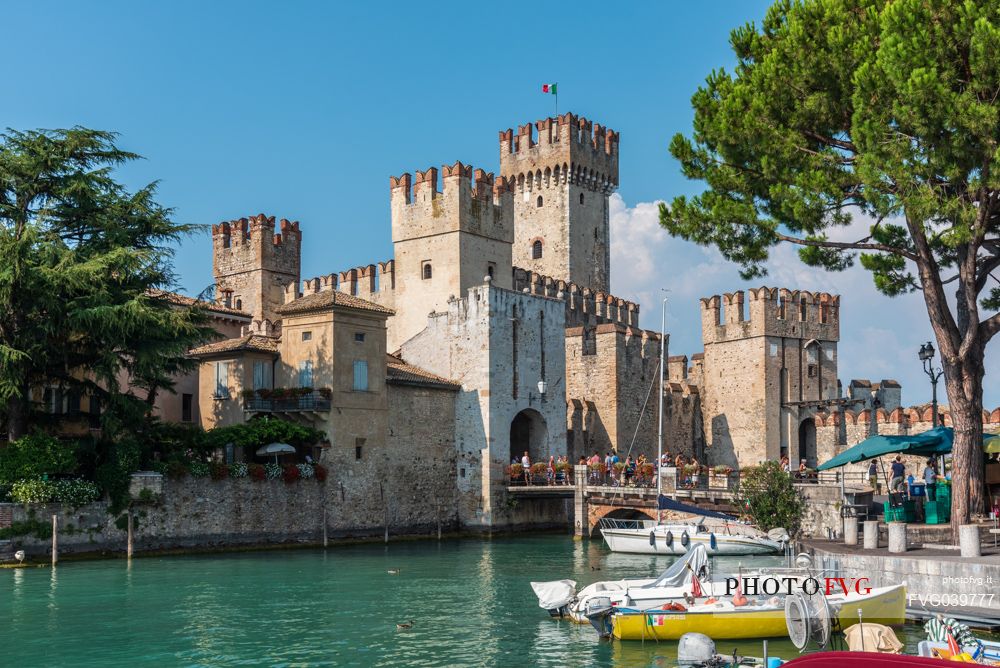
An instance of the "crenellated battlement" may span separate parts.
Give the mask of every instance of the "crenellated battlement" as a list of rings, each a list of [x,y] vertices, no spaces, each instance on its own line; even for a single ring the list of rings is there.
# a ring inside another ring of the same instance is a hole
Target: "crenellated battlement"
[[[911,427],[915,425],[924,425],[929,428],[933,421],[933,409],[929,404],[905,408],[899,407],[888,411],[882,408],[875,410],[875,421],[880,425],[900,425],[904,428]],[[816,427],[831,426],[839,426],[842,422],[848,425],[867,425],[871,423],[871,410],[862,408],[848,409],[841,411],[825,411],[819,412],[813,417]],[[1000,424],[1000,406],[992,411],[983,410],[982,415],[982,425],[992,427]],[[939,411],[939,423],[945,426],[952,426],[952,420],[946,407],[942,407]]]
[[[298,222],[281,219],[276,231],[276,217],[261,214],[222,222],[212,226],[213,254],[213,270],[216,286],[216,297],[218,302],[249,312],[257,319],[273,317],[272,308],[280,303],[280,287],[291,280],[299,280],[301,243],[302,237]]]
[[[703,342],[710,343],[762,336],[839,341],[839,316],[840,296],[823,292],[816,293],[778,288],[761,287],[748,290],[749,300],[743,290],[700,299],[702,322]]]
[[[568,327],[609,323],[613,323],[628,327],[639,327],[639,304],[599,291],[595,291],[580,285],[551,277],[518,267],[513,267],[513,288],[518,291],[565,300],[567,309],[566,322]]]
[[[342,271],[305,279],[298,283],[290,283],[285,286],[285,298],[286,302],[299,297],[329,290],[334,290],[373,301],[385,305],[386,297],[390,298],[395,287],[395,260],[357,267]]]
[[[519,191],[533,190],[573,183],[608,195],[618,187],[619,133],[570,112],[519,126],[516,134],[510,129],[500,131],[501,174],[516,184]]]
[[[442,167],[440,171],[442,186],[438,189],[439,170],[434,167],[390,178],[393,240],[397,241],[460,230],[491,238],[513,242],[513,195],[507,180],[480,169],[457,162]]]

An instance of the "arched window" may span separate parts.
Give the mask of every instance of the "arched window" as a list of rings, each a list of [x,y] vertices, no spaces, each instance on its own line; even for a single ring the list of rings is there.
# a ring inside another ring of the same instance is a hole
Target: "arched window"
[[[581,193],[579,195],[579,202],[581,205],[584,204],[584,195],[585,194]]]
[[[540,209],[543,205],[543,200],[542,196],[538,196],[536,202],[536,207]]]
[[[423,265],[422,271],[422,275],[424,280],[431,279],[432,275],[432,268],[431,263],[427,262]]]
[[[235,305],[236,310],[242,310],[242,300],[237,298],[236,303],[236,307]]]
[[[542,240],[535,240],[532,244],[532,259],[542,259]]]

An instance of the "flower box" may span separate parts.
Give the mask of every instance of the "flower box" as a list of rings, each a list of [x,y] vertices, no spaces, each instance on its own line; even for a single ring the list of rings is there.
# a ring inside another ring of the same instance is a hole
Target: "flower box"
[[[727,490],[731,489],[733,477],[731,473],[717,473],[713,471],[709,474],[708,481],[708,487],[711,489],[718,489]]]
[[[660,468],[661,487],[663,492],[671,492],[676,491],[678,484],[677,475],[678,471],[677,468],[673,466]]]

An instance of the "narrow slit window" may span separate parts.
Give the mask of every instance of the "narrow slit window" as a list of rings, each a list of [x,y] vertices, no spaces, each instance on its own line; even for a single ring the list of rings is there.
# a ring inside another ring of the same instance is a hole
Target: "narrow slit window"
[[[541,240],[535,240],[532,245],[532,259],[541,259],[543,255],[543,246]]]

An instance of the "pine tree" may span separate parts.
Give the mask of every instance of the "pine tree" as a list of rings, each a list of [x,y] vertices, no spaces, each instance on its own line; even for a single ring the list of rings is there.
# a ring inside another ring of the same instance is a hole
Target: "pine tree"
[[[99,397],[109,409],[106,417],[122,428],[148,411],[157,391],[171,388],[171,374],[192,368],[184,352],[213,335],[202,308],[176,305],[163,291],[173,283],[171,245],[194,229],[171,219],[172,212],[155,202],[155,183],[131,193],[113,178],[113,169],[140,157],[116,147],[116,134],[76,127],[68,130],[8,132],[0,136],[0,406],[10,441],[26,434],[32,422],[32,390],[47,386]]]
[[[695,114],[693,138],[676,135],[670,149],[688,177],[704,181],[708,190],[693,198],[679,197],[661,208],[661,223],[672,234],[720,249],[723,255],[741,265],[745,279],[761,275],[770,248],[780,243],[798,244],[805,263],[835,271],[851,267],[857,253],[880,291],[889,296],[920,290],[940,351],[954,429],[953,529],[984,509],[982,438],[984,361],[986,345],[1000,329],[1000,170],[992,164],[1000,155],[1000,6],[993,0],[780,0],[771,7],[759,29],[751,24],[734,30],[730,40],[738,60],[734,73],[715,71],[692,99]],[[850,224],[853,211],[874,220],[867,233],[855,240],[833,241],[829,233]]]

